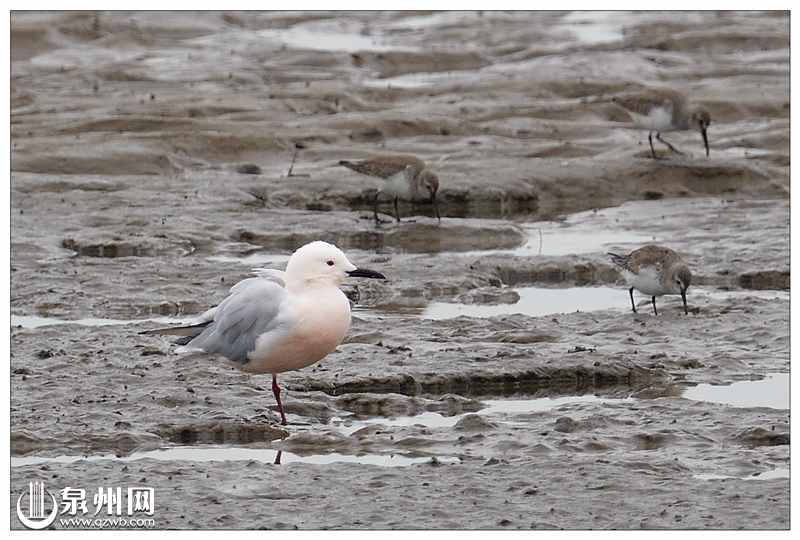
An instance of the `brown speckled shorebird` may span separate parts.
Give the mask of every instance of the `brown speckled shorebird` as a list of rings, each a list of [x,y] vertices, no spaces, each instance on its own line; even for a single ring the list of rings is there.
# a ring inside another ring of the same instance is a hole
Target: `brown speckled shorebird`
[[[675,251],[665,247],[653,245],[647,245],[626,255],[608,253],[613,263],[620,267],[627,283],[630,287],[629,292],[634,314],[636,310],[633,295],[634,289],[652,297],[652,303],[655,315],[657,315],[656,302],[656,296],[668,294],[681,294],[685,313],[688,314],[686,293],[691,283],[692,274],[685,262]]]
[[[398,223],[400,222],[398,203],[399,198],[415,199],[420,195],[427,195],[432,205],[437,219],[441,221],[436,195],[439,188],[439,181],[437,175],[428,169],[423,161],[413,156],[379,156],[371,159],[354,162],[342,160],[339,164],[361,174],[386,180],[376,193],[374,203],[374,216],[376,224],[380,224],[378,216],[378,201],[381,193],[385,193],[393,197],[395,216]]]
[[[710,116],[708,112],[701,108],[690,107],[687,98],[678,92],[667,89],[651,89],[639,92],[626,94],[612,98],[612,102],[626,110],[630,115],[636,125],[649,130],[648,138],[653,159],[657,157],[653,146],[652,135],[655,130],[657,139],[668,147],[673,152],[683,154],[672,145],[660,137],[660,132],[675,131],[681,131],[691,129],[698,129],[702,135],[707,157],[709,156],[709,148],[707,134],[707,129],[710,124]]]

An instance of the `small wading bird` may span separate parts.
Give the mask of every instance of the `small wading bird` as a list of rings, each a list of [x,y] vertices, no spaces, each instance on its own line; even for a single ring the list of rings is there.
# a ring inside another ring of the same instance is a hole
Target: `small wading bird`
[[[705,109],[690,107],[685,96],[675,91],[666,89],[652,89],[641,92],[627,94],[612,98],[612,102],[624,109],[632,118],[636,126],[649,130],[648,138],[653,159],[657,158],[653,145],[652,134],[656,131],[656,139],[664,144],[672,151],[679,154],[683,154],[667,141],[661,138],[660,132],[677,131],[682,131],[690,129],[697,129],[701,133],[707,157],[709,156],[709,149],[707,131],[711,121],[709,113]]]
[[[383,184],[376,193],[374,203],[374,218],[377,225],[381,224],[378,217],[378,204],[381,193],[393,197],[393,201],[396,221],[401,222],[397,203],[400,197],[411,200],[415,199],[421,196],[427,196],[432,204],[436,218],[441,222],[437,198],[439,183],[437,175],[428,169],[423,161],[413,156],[381,156],[367,160],[354,162],[343,160],[338,164],[364,175],[384,179]]]
[[[351,317],[349,300],[338,287],[348,277],[386,279],[382,273],[357,267],[350,262],[342,251],[327,242],[315,241],[301,247],[290,257],[285,271],[260,269],[255,277],[242,280],[231,288],[229,296],[218,305],[202,314],[197,323],[187,326],[150,330],[141,333],[182,336],[174,343],[182,345],[176,352],[200,351],[220,354],[239,364],[241,370],[255,374],[272,373],[272,387],[283,426],[287,423],[280,397],[277,374],[306,367],[321,360],[339,345],[350,327]]]
[[[620,267],[627,283],[630,287],[629,291],[633,312],[637,312],[633,294],[634,288],[647,296],[651,296],[654,313],[657,316],[656,297],[667,294],[680,294],[682,298],[685,314],[688,314],[686,293],[691,283],[692,274],[683,259],[674,251],[668,248],[654,245],[647,245],[626,255],[608,253],[613,263]]]

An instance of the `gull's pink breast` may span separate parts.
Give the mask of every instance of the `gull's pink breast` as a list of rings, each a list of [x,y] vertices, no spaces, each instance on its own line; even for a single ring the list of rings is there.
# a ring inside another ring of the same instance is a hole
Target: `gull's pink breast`
[[[343,339],[349,329],[351,320],[349,302],[345,295],[335,287],[325,291],[312,292],[298,296],[292,307],[297,317],[297,321],[286,334],[276,338],[262,337],[257,340],[255,350],[249,355],[250,361],[242,369],[256,373],[277,373],[304,368],[321,360],[336,349]]]

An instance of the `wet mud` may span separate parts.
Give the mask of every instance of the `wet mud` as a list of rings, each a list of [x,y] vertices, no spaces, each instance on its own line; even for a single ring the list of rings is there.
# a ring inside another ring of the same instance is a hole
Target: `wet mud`
[[[165,528],[789,529],[789,16],[783,13],[199,13],[15,13],[11,16],[11,523],[17,529],[16,500],[32,479],[43,479],[49,488],[148,485],[156,489],[155,525]],[[354,303],[352,330],[338,350],[313,367],[280,376],[289,426],[279,426],[268,376],[248,376],[223,359],[206,355],[177,356],[170,342],[137,332],[185,319],[215,304],[256,266],[282,268],[293,249],[316,238],[336,242],[355,263],[385,272],[386,282],[348,283],[345,290]],[[711,112],[710,157],[705,157],[699,132],[675,132],[665,137],[686,154],[651,157],[646,134],[610,102],[616,93],[659,85],[680,89]],[[651,242],[666,244],[683,254],[694,273],[686,316],[678,297],[661,297],[656,318],[644,296],[635,315],[619,273],[605,256]],[[385,153],[417,154],[441,177],[439,225],[426,201],[400,201],[401,224],[394,223],[391,202],[381,203],[382,225],[375,227],[371,206],[378,183],[335,164]]]

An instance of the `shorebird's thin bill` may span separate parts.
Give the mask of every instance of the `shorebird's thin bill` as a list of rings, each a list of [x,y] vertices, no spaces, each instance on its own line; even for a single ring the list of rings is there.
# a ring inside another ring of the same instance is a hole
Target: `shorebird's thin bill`
[[[364,268],[355,268],[357,269],[347,272],[348,276],[353,277],[357,277],[377,279],[386,279],[384,275],[376,271],[371,270]]]
[[[706,154],[708,158],[709,156],[709,147],[707,135],[707,131],[704,127],[701,131],[706,151]]]

